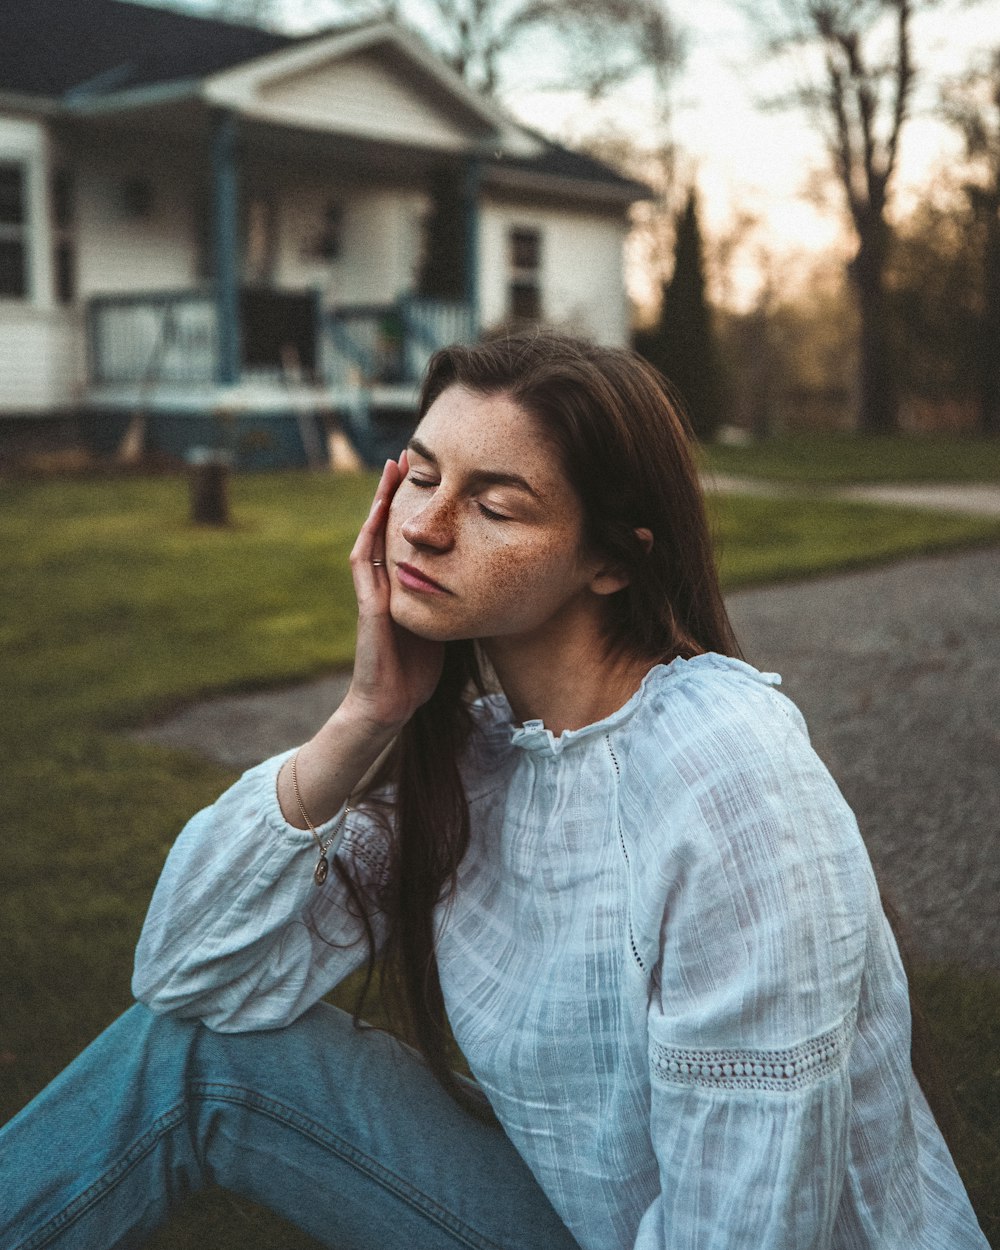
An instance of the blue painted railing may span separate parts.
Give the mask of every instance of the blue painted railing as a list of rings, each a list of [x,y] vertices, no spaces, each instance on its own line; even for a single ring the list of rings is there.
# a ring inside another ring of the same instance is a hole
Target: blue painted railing
[[[413,296],[403,296],[393,304],[344,306],[331,311],[325,317],[323,350],[321,354],[323,374],[330,385],[338,387],[369,387],[377,385],[412,384],[418,382],[433,352],[451,343],[471,341],[475,325],[467,305]]]
[[[87,319],[91,381],[97,385],[138,383],[143,385],[212,383],[217,376],[218,342],[216,304],[210,289],[92,297],[88,304]]]
[[[211,288],[190,290],[96,296],[89,301],[87,315],[91,381],[96,385],[137,384],[148,387],[215,383],[219,377],[220,340],[217,303]],[[318,371],[323,382],[337,390],[417,384],[433,351],[454,342],[469,342],[474,336],[474,320],[467,305],[406,295],[392,304],[346,306],[317,315]]]
[[[469,343],[475,338],[475,325],[471,309],[467,304],[446,302],[411,295],[400,301],[400,310],[406,332],[405,341],[408,371],[413,378],[421,377],[432,354],[442,347],[455,343]]]

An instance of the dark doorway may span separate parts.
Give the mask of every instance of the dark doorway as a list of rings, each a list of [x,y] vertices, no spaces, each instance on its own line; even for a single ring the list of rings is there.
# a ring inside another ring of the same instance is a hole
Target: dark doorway
[[[287,292],[264,287],[242,287],[240,294],[240,311],[242,328],[243,364],[245,368],[283,369],[293,367],[310,377],[315,376],[317,364],[317,312],[315,295],[311,292]]]

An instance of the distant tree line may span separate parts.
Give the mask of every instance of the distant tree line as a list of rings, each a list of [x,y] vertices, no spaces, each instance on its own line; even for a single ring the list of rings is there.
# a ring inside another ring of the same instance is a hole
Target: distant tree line
[[[724,419],[722,374],[717,337],[706,289],[705,266],[696,192],[691,188],[676,223],[673,272],[671,278],[663,284],[659,317],[654,326],[635,335],[634,347],[660,370],[676,389],[695,434],[704,441],[713,438]]]
[[[963,165],[938,172],[921,203],[904,218],[890,215],[890,184],[913,85],[909,29],[913,6],[908,0],[816,0],[800,12],[797,0],[775,0],[785,18],[801,17],[799,27],[771,25],[771,46],[779,50],[798,41],[825,48],[825,85],[801,85],[791,94],[826,126],[832,164],[857,241],[841,284],[824,272],[819,282],[790,299],[782,296],[780,276],[766,275],[756,307],[740,313],[709,309],[694,198],[677,218],[673,275],[664,282],[659,320],[636,335],[636,346],[670,376],[684,396],[698,435],[709,438],[722,423],[735,423],[762,437],[777,423],[830,424],[849,413],[860,432],[891,433],[900,428],[901,409],[912,427],[917,407],[929,415],[923,424],[973,425],[982,435],[1000,435],[1000,48],[982,56],[968,73],[940,87],[939,114],[957,128],[965,143]],[[887,60],[864,53],[864,35],[886,14],[893,17],[895,37]],[[887,113],[882,134],[878,131],[879,109]]]

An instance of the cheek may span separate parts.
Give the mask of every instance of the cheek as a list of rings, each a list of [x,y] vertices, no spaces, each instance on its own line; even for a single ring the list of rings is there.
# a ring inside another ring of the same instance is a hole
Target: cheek
[[[515,615],[520,615],[522,609],[529,613],[562,594],[574,566],[565,537],[556,536],[533,545],[526,551],[515,544],[498,546],[483,553],[477,565],[476,596],[483,608],[504,605]]]

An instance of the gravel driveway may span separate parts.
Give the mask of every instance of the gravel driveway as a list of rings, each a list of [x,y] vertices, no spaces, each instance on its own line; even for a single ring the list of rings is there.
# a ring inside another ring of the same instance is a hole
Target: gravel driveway
[[[913,949],[927,956],[960,960],[973,967],[1000,967],[1000,551],[993,549],[912,560],[881,568],[794,584],[743,591],[730,597],[729,606],[748,658],[761,667],[782,672],[784,691],[803,709],[814,743],[853,807],[885,891],[904,917]]]
[[[853,806],[884,888],[906,920],[912,947],[926,956],[959,960],[972,967],[1000,968],[1000,548],[907,561],[871,570],[733,593],[728,602],[747,657],[760,668],[782,672],[784,690],[804,711],[814,743]],[[230,766],[245,767],[308,736],[341,699],[347,680],[341,675],[274,692],[213,700],[140,732],[142,739],[195,749]]]

